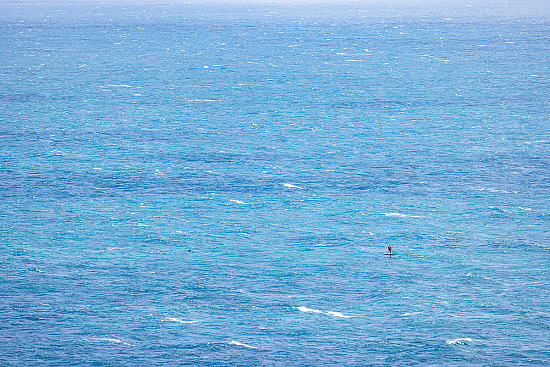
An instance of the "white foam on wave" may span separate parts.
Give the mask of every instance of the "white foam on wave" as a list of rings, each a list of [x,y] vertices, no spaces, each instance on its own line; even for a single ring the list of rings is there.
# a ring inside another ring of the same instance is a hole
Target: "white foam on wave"
[[[486,191],[494,193],[512,194],[516,194],[519,192],[517,191],[510,191],[498,189],[490,188],[478,188],[478,191]]]
[[[235,202],[233,203],[244,205],[248,205],[248,203],[247,202],[239,201],[241,200],[231,199],[230,202]]]
[[[188,321],[190,320],[185,320],[178,318],[172,317],[168,317],[167,319],[166,317],[166,321],[177,322],[177,323],[190,324],[194,324],[198,322],[199,321],[194,320]]]
[[[332,311],[324,311],[315,309],[311,309],[303,306],[300,306],[296,308],[302,312],[323,314],[329,316],[337,317],[342,318],[350,318],[355,316],[346,315],[340,312]]]
[[[354,316],[346,315],[340,312],[330,311],[325,311],[324,314],[336,317],[345,318],[350,318]]]
[[[90,340],[98,341],[102,341],[119,344],[128,345],[132,345],[128,343],[116,338],[91,338]]]
[[[455,344],[462,345],[466,345],[469,343],[474,342],[474,340],[470,338],[456,338],[458,339],[448,340],[447,339],[446,344],[451,345],[457,345]]]
[[[241,343],[237,341],[234,340],[229,343],[229,345],[231,345],[240,346],[252,349],[258,349],[258,348],[247,344]]]
[[[108,85],[107,86],[107,87],[124,88],[131,88],[132,86],[124,84],[110,84]]]
[[[302,189],[304,188],[302,187],[288,183],[284,183],[283,186],[287,188],[291,188]]]
[[[381,213],[382,215],[390,217],[394,217],[409,218],[422,218],[422,216],[415,215],[411,215],[394,212],[389,212],[387,213]]]
[[[422,314],[422,312],[408,312],[401,315],[401,316],[405,317],[417,315]]]
[[[324,312],[319,310],[313,309],[312,309],[302,306],[300,306],[296,308],[301,312],[314,313],[318,313],[322,314]]]

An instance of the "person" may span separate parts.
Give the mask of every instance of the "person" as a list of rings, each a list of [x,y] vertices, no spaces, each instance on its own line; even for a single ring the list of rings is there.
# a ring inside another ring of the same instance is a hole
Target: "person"
[[[388,245],[388,252],[391,253],[392,253],[392,249],[391,245]]]

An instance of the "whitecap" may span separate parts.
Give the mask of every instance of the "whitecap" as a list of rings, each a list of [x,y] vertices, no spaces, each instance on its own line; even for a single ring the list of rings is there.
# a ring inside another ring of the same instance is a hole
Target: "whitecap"
[[[177,323],[189,324],[193,324],[199,322],[195,320],[188,321],[190,320],[185,320],[178,318],[173,317],[169,317],[164,321],[179,322]]]
[[[115,338],[91,338],[91,340],[100,341],[110,342],[113,343],[126,345],[130,345],[130,344],[123,341],[119,339]]]
[[[462,345],[466,345],[469,343],[474,342],[474,340],[470,338],[456,338],[458,339],[448,340],[447,339],[446,344],[451,345],[456,345],[454,344]]]
[[[478,191],[486,191],[494,193],[512,194],[516,194],[519,192],[517,191],[510,191],[498,189],[490,188],[478,188]]]
[[[258,349],[257,347],[251,346],[247,344],[241,343],[237,341],[234,340],[229,343],[229,345],[231,345],[240,346],[252,349]]]
[[[393,212],[389,212],[387,213],[382,213],[382,215],[390,217],[394,217],[409,218],[422,218],[422,216],[412,215],[405,214]]]
[[[345,318],[350,318],[354,316],[346,315],[342,314],[344,313],[332,311],[326,311],[328,312],[324,312],[324,314],[336,317]]]
[[[245,205],[249,204],[247,202],[239,201],[241,200],[231,199],[230,202],[233,202],[237,204]]]
[[[316,313],[323,313],[323,311],[312,309],[302,306],[300,306],[296,308],[301,312]]]
[[[408,312],[403,314],[400,316],[406,317],[422,314],[422,312]]]
[[[110,87],[125,88],[131,88],[132,86],[124,84],[111,84],[106,86]]]
[[[303,189],[302,187],[298,186],[288,183],[284,183],[283,186],[287,188],[292,188]]]
[[[344,313],[333,311],[325,311],[314,309],[309,308],[302,306],[300,306],[296,308],[302,312],[323,314],[329,316],[337,317],[342,318],[349,318],[353,317],[353,316],[342,314]]]

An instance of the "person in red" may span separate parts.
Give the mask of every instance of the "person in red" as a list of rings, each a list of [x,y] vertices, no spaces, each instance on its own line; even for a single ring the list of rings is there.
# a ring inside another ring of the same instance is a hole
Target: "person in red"
[[[392,253],[392,249],[391,245],[388,245],[388,249],[389,253]]]

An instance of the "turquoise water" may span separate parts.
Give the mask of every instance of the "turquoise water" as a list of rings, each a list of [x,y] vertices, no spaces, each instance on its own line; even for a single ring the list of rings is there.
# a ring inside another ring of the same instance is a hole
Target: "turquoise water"
[[[388,7],[221,5],[17,3],[0,4],[0,247],[0,365],[33,365],[376,366],[541,366],[549,364],[550,166],[549,54],[550,48],[548,12],[476,6],[436,9]],[[397,256],[383,256],[390,244]]]

